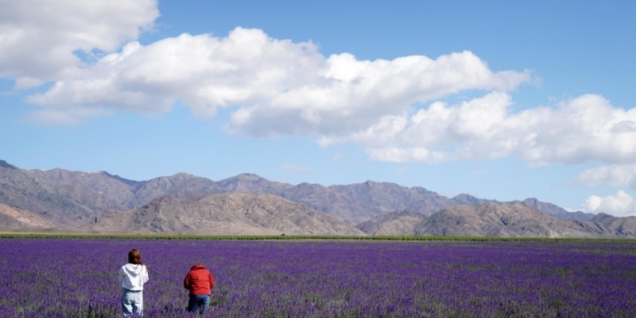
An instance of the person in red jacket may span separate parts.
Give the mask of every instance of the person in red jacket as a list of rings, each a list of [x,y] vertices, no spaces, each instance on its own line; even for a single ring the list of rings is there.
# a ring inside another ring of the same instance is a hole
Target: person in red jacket
[[[196,312],[198,311],[202,314],[208,310],[210,304],[211,292],[215,284],[212,274],[201,264],[193,265],[184,280],[184,288],[189,289],[189,301],[187,310],[190,312]]]

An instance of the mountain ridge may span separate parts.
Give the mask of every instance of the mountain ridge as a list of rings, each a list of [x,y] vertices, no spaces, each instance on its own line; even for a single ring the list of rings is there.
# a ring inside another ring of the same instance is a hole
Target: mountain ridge
[[[345,185],[335,185],[327,186],[310,183],[290,184],[268,180],[255,174],[246,173],[216,181],[182,172],[169,176],[159,177],[143,181],[130,180],[104,171],[93,173],[60,169],[44,170],[25,170],[0,160],[0,203],[26,213],[31,213],[53,224],[54,228],[72,230],[87,228],[86,224],[127,211],[138,209],[162,197],[193,199],[228,193],[240,193],[254,195],[269,195],[302,205],[308,208],[339,219],[349,226],[360,229],[359,225],[372,220],[376,221],[387,219],[383,229],[375,232],[403,232],[432,215],[458,205],[479,205],[486,204],[499,205],[511,203],[482,199],[466,194],[459,194],[451,199],[421,187],[405,187],[394,183],[369,181]],[[560,220],[568,220],[599,222],[609,222],[604,227],[611,227],[619,233],[632,235],[631,222],[622,218],[612,219],[600,217],[594,221],[596,215],[582,212],[569,212],[553,204],[539,201],[535,198],[528,198],[522,201],[513,201]],[[5,219],[0,225],[12,223],[16,230],[20,230],[15,220]],[[396,220],[389,217],[394,213],[404,212]]]
[[[98,219],[84,228],[92,232],[151,233],[189,234],[208,234],[211,230],[214,234],[235,235],[280,235],[284,234],[299,235],[364,235],[364,233],[348,225],[336,218],[283,198],[267,194],[229,193],[220,193],[199,197],[178,197],[162,196],[139,208],[120,213],[108,215]]]
[[[543,212],[522,202],[497,203],[488,202],[474,205],[456,205],[427,216],[406,211],[395,212],[382,215],[358,225],[357,228],[369,235],[390,235],[419,236],[423,235],[438,236],[512,237],[576,238],[615,238],[636,237],[636,217],[620,218],[605,214],[598,216],[591,220],[561,219]]]

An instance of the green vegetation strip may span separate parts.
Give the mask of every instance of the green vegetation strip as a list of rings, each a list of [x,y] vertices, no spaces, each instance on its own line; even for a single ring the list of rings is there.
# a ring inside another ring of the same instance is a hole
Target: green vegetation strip
[[[53,238],[76,239],[147,239],[170,240],[341,240],[364,241],[467,241],[471,242],[480,241],[490,241],[494,242],[501,241],[539,241],[546,242],[589,241],[612,241],[621,242],[632,241],[636,242],[636,239],[625,239],[571,238],[538,238],[516,237],[466,237],[444,236],[340,236],[318,235],[177,235],[173,234],[169,235],[153,234],[100,234],[38,233],[0,233],[0,239],[17,238]]]

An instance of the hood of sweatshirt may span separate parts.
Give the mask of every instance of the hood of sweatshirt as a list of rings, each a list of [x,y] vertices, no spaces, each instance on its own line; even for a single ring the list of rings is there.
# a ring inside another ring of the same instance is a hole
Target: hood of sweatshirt
[[[124,272],[130,277],[135,277],[141,275],[143,271],[144,267],[143,265],[133,264],[129,263],[123,266],[123,268]]]

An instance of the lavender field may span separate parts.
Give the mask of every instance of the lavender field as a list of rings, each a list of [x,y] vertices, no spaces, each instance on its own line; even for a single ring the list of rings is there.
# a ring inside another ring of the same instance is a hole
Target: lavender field
[[[210,317],[633,317],[636,313],[636,241],[445,242],[262,241],[141,240],[121,239],[0,239],[0,240],[0,317],[120,317],[120,288],[117,282],[117,270],[126,260],[126,253],[134,247],[142,252],[144,262],[149,266],[150,278],[144,290],[145,317],[186,317],[187,292],[181,282],[192,264],[202,263],[211,270],[218,282],[212,300]]]

